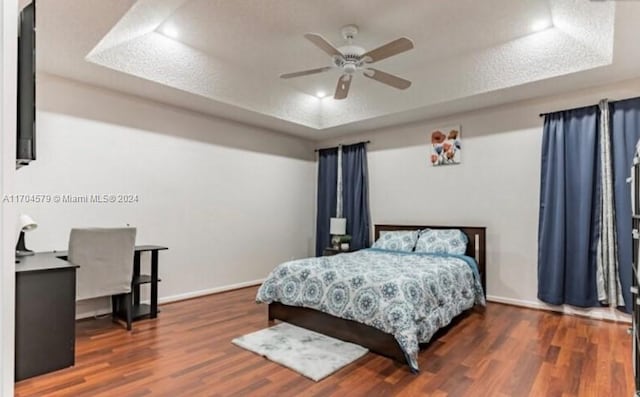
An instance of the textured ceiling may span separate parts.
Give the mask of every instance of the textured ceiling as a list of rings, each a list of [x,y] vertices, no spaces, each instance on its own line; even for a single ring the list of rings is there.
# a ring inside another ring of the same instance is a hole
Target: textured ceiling
[[[38,0],[38,58],[40,70],[215,115],[315,139],[446,114],[633,77],[640,75],[640,52],[638,46],[640,4],[635,2],[594,2],[586,0],[472,0],[438,1],[410,0],[399,2],[384,0],[109,0]],[[339,28],[353,22],[361,28],[355,43],[369,50],[403,35],[413,39],[415,49],[377,63],[376,67],[411,80],[414,84],[404,92],[356,75],[348,99],[341,101],[313,96],[318,90],[333,93],[339,71],[289,80],[278,79],[278,74],[330,65],[330,58],[302,37],[305,32],[317,32],[338,46],[344,44]],[[552,27],[534,33],[532,23],[540,21]],[[175,29],[179,36],[174,39],[160,33],[167,28]]]

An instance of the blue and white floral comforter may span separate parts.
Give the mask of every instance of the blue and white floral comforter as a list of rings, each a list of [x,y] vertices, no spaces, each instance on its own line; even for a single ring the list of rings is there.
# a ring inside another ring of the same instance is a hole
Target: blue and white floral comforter
[[[454,317],[477,304],[486,304],[475,261],[470,257],[459,255],[412,253],[384,250],[372,248],[346,254],[297,260],[284,263],[276,267],[259,289],[256,300],[265,303],[278,302],[288,305],[312,308],[344,319],[353,320],[379,329],[394,336],[405,354],[412,370],[418,371],[419,343],[427,343],[437,330],[449,324]]]

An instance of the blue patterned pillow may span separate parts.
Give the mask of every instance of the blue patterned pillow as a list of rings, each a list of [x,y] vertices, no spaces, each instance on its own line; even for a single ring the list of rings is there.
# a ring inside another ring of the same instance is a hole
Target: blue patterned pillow
[[[437,253],[461,255],[465,254],[468,241],[467,237],[463,232],[458,229],[426,229],[421,232],[415,248],[415,252],[430,253]]]
[[[412,252],[416,244],[418,237],[419,231],[415,230],[416,231],[393,231],[383,232],[377,241],[373,244],[373,248],[377,248],[381,249],[399,251]]]

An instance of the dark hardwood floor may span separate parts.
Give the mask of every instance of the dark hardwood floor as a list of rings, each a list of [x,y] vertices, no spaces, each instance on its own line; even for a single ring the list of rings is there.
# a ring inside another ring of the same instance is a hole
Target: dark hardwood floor
[[[632,396],[633,377],[630,357],[631,343],[623,325],[490,303],[484,312],[472,311],[420,353],[420,375],[410,374],[408,367],[371,353],[322,381],[316,383],[274,363],[231,344],[231,339],[267,326],[266,306],[254,304],[256,287],[165,305],[158,319],[135,322],[132,333],[106,319],[79,321],[77,326],[76,367],[19,382],[16,386],[16,396],[329,396],[470,396],[539,397]]]

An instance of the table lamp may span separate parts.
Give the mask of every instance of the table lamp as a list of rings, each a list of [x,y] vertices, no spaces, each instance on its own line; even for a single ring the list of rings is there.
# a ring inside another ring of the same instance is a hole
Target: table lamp
[[[332,236],[332,244],[333,248],[340,249],[340,237],[346,234],[346,218],[330,218],[330,233]]]
[[[16,245],[16,257],[22,257],[27,256],[34,255],[33,251],[27,249],[25,245],[25,232],[31,231],[37,228],[37,224],[30,216],[22,214],[24,215],[20,215],[19,222],[19,232],[20,230],[18,241]]]

